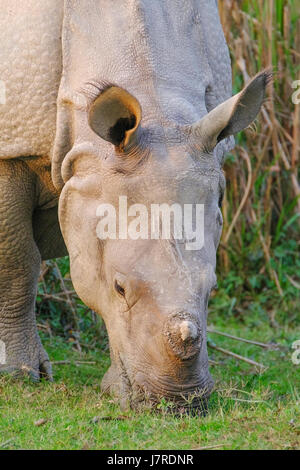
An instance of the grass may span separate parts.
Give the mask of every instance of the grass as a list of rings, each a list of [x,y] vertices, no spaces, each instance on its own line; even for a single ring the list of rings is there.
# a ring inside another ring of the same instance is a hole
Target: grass
[[[72,364],[54,365],[55,383],[44,382],[37,384],[17,381],[5,376],[0,379],[0,448],[5,449],[187,449],[197,449],[210,446],[221,449],[300,449],[300,380],[299,367],[291,362],[292,342],[300,337],[300,329],[275,329],[265,324],[254,327],[247,325],[238,325],[238,335],[266,342],[277,342],[281,347],[277,350],[264,350],[251,345],[235,342],[227,338],[218,337],[218,345],[263,363],[269,368],[261,373],[249,366],[214,351],[209,356],[219,364],[210,367],[216,383],[211,399],[207,417],[185,417],[177,418],[165,412],[165,403],[161,403],[158,411],[152,409],[138,413],[133,411],[122,412],[113,399],[101,394],[99,385],[102,377],[109,364],[109,354],[99,348],[79,354],[72,345],[59,336],[51,337],[42,333],[44,343],[53,361],[70,360]],[[214,325],[226,332],[237,334],[237,321],[233,319],[225,326],[216,322],[217,316],[213,315]],[[97,364],[76,364],[75,361],[95,361]],[[34,423],[42,419],[46,421],[39,426]],[[209,339],[215,342],[216,336],[211,334]]]

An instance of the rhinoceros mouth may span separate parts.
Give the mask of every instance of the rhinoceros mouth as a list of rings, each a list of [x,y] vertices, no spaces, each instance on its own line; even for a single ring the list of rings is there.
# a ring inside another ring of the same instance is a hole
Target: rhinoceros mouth
[[[173,378],[159,375],[149,371],[135,371],[134,377],[128,375],[123,365],[123,370],[121,371],[117,368],[113,368],[102,382],[102,390],[106,393],[112,394],[122,402],[126,402],[129,407],[134,408],[138,408],[149,405],[158,405],[162,399],[166,400],[168,404],[168,409],[170,403],[170,411],[180,413],[198,409],[200,413],[206,410],[209,397],[213,388],[213,382],[208,372],[191,377],[186,383],[178,383]]]
[[[146,375],[143,373],[137,373],[134,384],[134,388],[138,387],[145,397],[155,401],[159,401],[163,398],[167,400],[173,401],[176,405],[197,407],[204,401],[206,401],[211,394],[214,384],[211,378],[203,378],[199,377],[196,381],[192,381],[186,384],[174,383],[174,381],[169,378],[153,376],[154,375]]]

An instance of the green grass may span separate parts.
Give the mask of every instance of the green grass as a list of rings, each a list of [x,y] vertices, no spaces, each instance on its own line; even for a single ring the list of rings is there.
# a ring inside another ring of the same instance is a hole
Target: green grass
[[[210,367],[216,383],[210,403],[209,411],[206,417],[187,417],[177,418],[165,412],[162,404],[159,412],[152,410],[141,412],[122,412],[112,398],[103,396],[100,391],[100,381],[109,363],[108,353],[99,349],[81,355],[60,337],[50,337],[43,335],[43,341],[53,361],[64,360],[96,361],[96,365],[54,365],[54,384],[45,382],[37,384],[18,381],[5,377],[0,378],[0,448],[5,449],[193,449],[212,446],[221,449],[300,449],[300,380],[299,367],[291,362],[291,343],[300,337],[300,330],[286,328],[275,330],[266,324],[254,327],[239,325],[232,318],[226,328],[214,321],[215,325],[230,333],[266,342],[275,342],[281,345],[280,350],[265,350],[211,334],[210,339],[222,347],[227,348],[263,363],[269,368],[261,374],[251,366],[211,351],[209,356],[220,364]],[[34,423],[42,418],[46,422],[39,426]]]

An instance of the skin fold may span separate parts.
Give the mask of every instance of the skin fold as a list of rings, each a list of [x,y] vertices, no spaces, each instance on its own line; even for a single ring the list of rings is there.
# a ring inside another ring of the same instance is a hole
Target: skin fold
[[[246,127],[256,118],[265,97],[265,89],[271,78],[269,70],[259,74],[237,95],[231,98],[231,73],[229,56],[214,0],[159,1],[133,0],[120,1],[92,0],[81,2],[73,0],[16,1],[0,0],[3,15],[0,19],[0,78],[5,85],[6,102],[0,105],[0,339],[6,344],[7,360],[0,370],[28,372],[37,381],[42,373],[51,379],[51,365],[38,337],[35,319],[34,304],[41,259],[70,255],[72,282],[80,298],[104,319],[109,334],[111,365],[102,382],[102,389],[118,396],[122,405],[136,406],[146,399],[156,400],[164,396],[181,406],[200,407],[212,390],[213,382],[209,373],[206,343],[207,306],[209,295],[216,283],[216,252],[222,229],[220,202],[225,186],[222,164],[224,155],[234,144],[233,135]],[[204,246],[197,250],[187,250],[184,242],[173,237],[169,239],[100,239],[97,235],[97,209],[101,203],[118,207],[120,196],[126,197],[129,205],[142,204],[150,212],[152,204],[204,204]]]

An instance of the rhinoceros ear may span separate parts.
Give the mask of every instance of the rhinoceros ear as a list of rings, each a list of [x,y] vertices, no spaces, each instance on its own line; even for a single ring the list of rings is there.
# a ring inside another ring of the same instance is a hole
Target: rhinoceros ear
[[[198,122],[191,126],[191,134],[201,142],[206,149],[211,150],[215,147],[218,142],[231,135],[235,134],[249,126],[256,117],[264,101],[266,92],[266,87],[272,80],[272,71],[269,69],[260,73],[250,81],[248,85],[239,93],[219,105],[211,111]]]
[[[92,129],[97,135],[116,146],[118,150],[122,150],[127,146],[132,143],[135,137],[137,129],[141,120],[141,108],[138,100],[125,90],[116,86],[110,86],[100,94],[100,95],[92,104],[89,110],[89,124]]]

